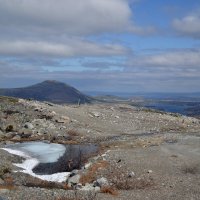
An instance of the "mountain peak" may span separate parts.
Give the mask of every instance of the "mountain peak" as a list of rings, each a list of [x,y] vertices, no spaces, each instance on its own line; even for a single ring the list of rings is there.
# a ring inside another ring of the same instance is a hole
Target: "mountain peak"
[[[85,95],[73,87],[70,86],[62,82],[61,82],[54,80],[46,80],[42,82],[28,87],[14,89],[16,88],[10,89],[0,89],[0,95],[10,96],[15,97],[29,99],[29,98],[34,99],[40,101],[47,101],[55,103],[89,103],[92,99],[92,98]]]

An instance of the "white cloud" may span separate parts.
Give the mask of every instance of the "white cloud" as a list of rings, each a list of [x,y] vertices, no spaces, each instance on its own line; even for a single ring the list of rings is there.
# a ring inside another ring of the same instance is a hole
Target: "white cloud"
[[[196,38],[200,38],[200,11],[199,13],[195,13],[184,17],[185,18],[179,19],[175,19],[172,24],[175,30],[179,33],[185,36],[188,36]]]
[[[179,68],[192,68],[190,67],[200,68],[200,51],[198,50],[194,51],[175,51],[168,53],[157,54],[153,55],[143,56],[138,56],[132,59],[130,65],[138,66],[161,67],[166,67],[166,68],[170,67],[174,67],[174,69]]]
[[[127,1],[128,0],[41,0],[11,0],[7,1],[3,0],[0,0],[0,22],[1,26],[13,26],[25,28],[28,33],[29,29],[42,32],[45,31],[55,33],[60,32],[64,34],[71,34],[75,35],[90,34],[105,32],[110,32],[122,31],[131,25],[130,19],[132,12]]]
[[[75,39],[70,39],[66,44],[41,41],[31,42],[33,41],[0,41],[0,53],[1,55],[10,56],[44,56],[65,57],[86,56],[105,56],[122,55],[126,53],[127,53],[127,49],[119,45],[111,44],[99,44],[87,41]]]

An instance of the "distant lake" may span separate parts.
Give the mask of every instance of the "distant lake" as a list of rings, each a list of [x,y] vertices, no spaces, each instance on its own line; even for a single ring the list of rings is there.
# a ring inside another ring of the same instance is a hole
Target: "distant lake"
[[[150,101],[148,102],[143,104],[144,107],[148,108],[162,111],[166,112],[177,113],[188,116],[198,116],[200,113],[200,102],[186,102],[168,101]]]

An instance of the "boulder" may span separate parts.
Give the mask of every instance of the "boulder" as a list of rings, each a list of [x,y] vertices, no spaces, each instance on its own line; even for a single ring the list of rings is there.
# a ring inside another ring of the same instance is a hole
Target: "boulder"
[[[21,138],[21,136],[19,135],[15,135],[12,139],[16,140],[20,140]]]
[[[100,191],[100,187],[96,186],[95,186],[92,184],[86,183],[85,186],[84,186],[79,190],[88,191],[92,191],[96,192]]]
[[[24,125],[24,128],[29,129],[33,129],[34,127],[30,122],[26,122]]]
[[[94,184],[96,186],[102,187],[103,186],[108,186],[109,184],[107,179],[103,177],[98,179],[97,179]]]
[[[129,173],[128,176],[130,178],[131,178],[135,176],[135,173],[133,171]]]
[[[68,178],[67,183],[68,181],[68,186],[69,186],[72,187],[70,186],[77,185],[78,184],[81,176],[78,174],[77,174],[73,176]]]

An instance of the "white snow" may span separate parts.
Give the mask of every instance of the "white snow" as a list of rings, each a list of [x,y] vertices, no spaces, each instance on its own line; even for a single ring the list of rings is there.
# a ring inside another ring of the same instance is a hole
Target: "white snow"
[[[55,162],[64,154],[66,149],[64,145],[59,144],[55,144],[51,143],[52,144],[41,142],[24,142],[26,143],[22,143],[11,145],[7,148],[17,150],[24,152],[26,152],[26,154],[30,156],[38,159],[40,163],[50,163]]]
[[[63,155],[65,151],[65,147],[63,145],[55,144],[48,144],[40,142],[36,142],[34,143],[27,143],[17,144],[15,144],[19,146],[13,146],[10,148],[1,148],[4,150],[12,154],[20,156],[26,159],[23,163],[14,163],[14,165],[20,168],[22,168],[23,169],[18,172],[22,172],[38,178],[43,180],[55,182],[62,182],[66,181],[67,177],[69,176],[70,172],[65,172],[57,173],[49,175],[38,175],[33,172],[33,168],[41,162],[44,163],[53,162],[57,161],[59,157]],[[12,149],[15,148],[19,148],[20,150],[16,149]],[[30,148],[29,145],[29,144],[30,144]]]

